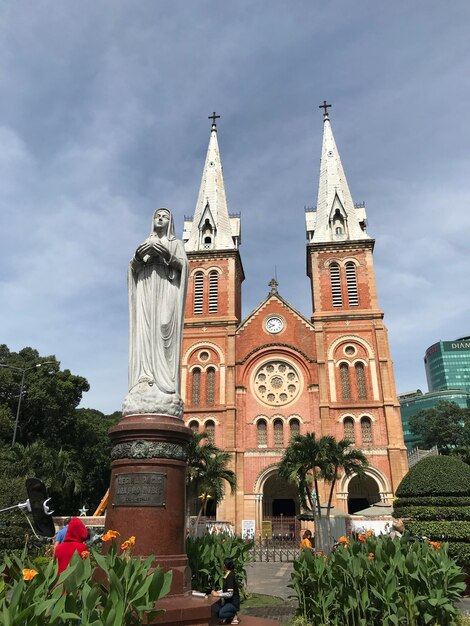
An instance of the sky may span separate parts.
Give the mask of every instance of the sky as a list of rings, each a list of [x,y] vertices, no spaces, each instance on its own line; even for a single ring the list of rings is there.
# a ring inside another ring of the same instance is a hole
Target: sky
[[[268,283],[276,272],[281,296],[308,318],[312,312],[310,287],[306,272],[304,208],[316,205],[322,132],[322,112],[317,106],[328,99],[333,130],[354,202],[366,202],[369,234],[376,239],[374,258],[379,301],[388,330],[398,392],[427,387],[423,361],[424,351],[435,342],[469,335],[470,273],[470,50],[468,0],[439,1],[315,0],[171,0],[84,0],[67,2],[14,0],[0,5],[0,340],[14,352],[31,345],[43,356],[55,355],[63,367],[88,379],[90,388],[81,405],[110,413],[119,409],[127,391],[128,336],[127,265],[137,245],[148,235],[153,209],[163,205],[173,210],[177,232],[181,238],[184,217],[194,213],[210,131],[209,114],[218,112],[218,136],[230,212],[242,213],[243,317],[247,316],[269,292]]]

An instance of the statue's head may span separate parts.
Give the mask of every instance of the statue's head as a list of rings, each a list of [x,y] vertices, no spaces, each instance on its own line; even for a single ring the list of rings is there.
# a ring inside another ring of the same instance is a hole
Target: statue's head
[[[169,239],[175,239],[175,234],[174,227],[173,218],[172,214],[170,210],[166,208],[160,208],[156,209],[153,215],[152,224],[151,234],[156,232],[158,229],[162,229],[166,234]]]

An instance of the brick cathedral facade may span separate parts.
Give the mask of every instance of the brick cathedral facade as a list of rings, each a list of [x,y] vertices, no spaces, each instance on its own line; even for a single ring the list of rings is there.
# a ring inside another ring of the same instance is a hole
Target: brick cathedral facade
[[[313,432],[319,437],[328,434],[338,439],[346,437],[366,453],[369,463],[365,479],[343,476],[336,485],[335,511],[352,512],[378,501],[389,504],[408,466],[386,328],[377,299],[373,261],[374,241],[367,232],[365,206],[353,204],[327,111],[325,115],[317,207],[306,211],[307,273],[311,281],[312,313],[309,317],[295,310],[278,292],[276,280],[270,282],[270,293],[246,319],[242,318],[241,296],[244,273],[240,252],[240,215],[230,215],[228,209],[214,117],[195,214],[185,220],[183,237],[190,264],[190,272],[182,356],[182,393],[185,404],[185,421],[193,430],[206,431],[218,447],[232,454],[232,468],[237,474],[236,494],[227,494],[217,511],[217,519],[231,521],[240,532],[242,520],[254,520],[258,531],[264,518],[280,515],[294,515],[300,512],[295,487],[277,479],[277,467],[292,435]]]

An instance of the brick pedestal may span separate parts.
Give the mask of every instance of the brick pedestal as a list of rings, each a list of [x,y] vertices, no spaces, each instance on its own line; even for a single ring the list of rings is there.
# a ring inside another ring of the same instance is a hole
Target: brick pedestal
[[[159,620],[158,624],[183,624],[188,626],[208,624],[210,620],[210,609],[212,602],[189,596],[191,576],[185,549],[186,480],[186,447],[192,435],[181,419],[158,415],[134,415],[124,417],[109,432],[113,445],[111,478],[105,526],[105,530],[117,530],[123,540],[135,535],[136,541],[132,554],[139,556],[156,555],[156,563],[166,571],[172,569],[173,579],[170,595],[157,604],[167,611]]]

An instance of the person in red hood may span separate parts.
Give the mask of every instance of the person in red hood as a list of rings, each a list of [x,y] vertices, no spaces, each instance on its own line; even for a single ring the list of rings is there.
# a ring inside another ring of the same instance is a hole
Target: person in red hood
[[[58,572],[59,574],[67,568],[74,553],[77,552],[81,555],[84,551],[88,552],[88,549],[84,542],[88,535],[87,528],[79,518],[72,518],[68,526],[67,532],[64,541],[56,547],[54,557],[58,562]]]

